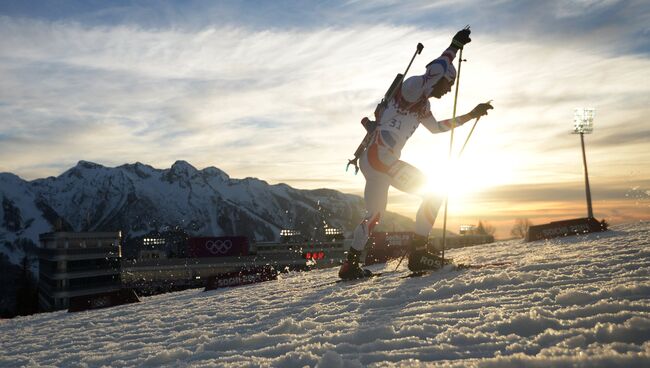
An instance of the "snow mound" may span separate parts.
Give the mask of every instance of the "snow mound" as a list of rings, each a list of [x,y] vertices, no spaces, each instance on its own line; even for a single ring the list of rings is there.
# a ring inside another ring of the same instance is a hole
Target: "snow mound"
[[[0,366],[166,366],[381,367],[447,366],[452,367],[650,367],[650,222],[616,226],[611,232],[542,242],[524,243],[515,240],[450,251],[457,262],[472,263],[509,262],[506,266],[457,271],[449,269],[420,278],[401,278],[405,273],[393,273],[365,281],[333,284],[337,274],[334,269],[282,275],[279,280],[250,286],[206,292],[192,290],[144,298],[143,302],[102,310],[72,314],[57,312],[13,319],[0,324]],[[372,266],[376,270],[391,270],[395,264]]]

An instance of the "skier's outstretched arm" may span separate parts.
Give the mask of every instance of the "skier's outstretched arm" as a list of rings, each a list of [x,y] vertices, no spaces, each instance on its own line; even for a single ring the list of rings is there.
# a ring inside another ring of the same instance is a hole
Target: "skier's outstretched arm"
[[[436,133],[449,131],[454,123],[452,118],[439,121],[437,121],[430,111],[421,120],[421,124],[425,126],[431,133]],[[463,115],[457,116],[454,127],[458,127],[471,120],[477,118],[479,118],[488,114],[488,110],[493,109],[492,105],[488,102],[479,104],[471,111],[468,113]]]
[[[422,120],[421,118],[421,124],[425,126],[431,133],[436,133],[445,132],[451,129],[453,121],[453,119],[448,119],[437,121],[430,111]],[[472,118],[469,113],[461,116],[456,117],[455,127],[458,127],[471,120]]]

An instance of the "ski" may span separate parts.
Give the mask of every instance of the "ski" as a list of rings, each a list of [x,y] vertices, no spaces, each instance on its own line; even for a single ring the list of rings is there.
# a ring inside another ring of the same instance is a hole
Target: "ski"
[[[412,272],[406,275],[400,277],[403,279],[408,278],[412,278],[424,276],[430,274],[438,270],[429,270],[431,271],[426,271]]]
[[[340,279],[319,284],[313,286],[311,287],[316,288],[339,284],[344,285],[348,284],[352,285],[380,277],[396,274],[403,279],[420,277],[433,274],[442,270],[455,271],[459,271],[473,269],[500,268],[511,265],[513,262],[493,262],[495,263],[473,264],[465,264],[461,263],[457,264],[450,263],[446,263],[444,267],[432,270],[428,270],[413,272],[409,272],[407,275],[408,270],[399,270],[401,271],[394,270],[383,272],[374,273],[369,276],[355,279]],[[451,258],[447,260],[451,262]],[[454,268],[449,267],[450,265]]]
[[[401,278],[403,279],[410,278],[420,277],[433,274],[443,270],[445,268],[438,268],[436,269],[430,270],[416,271],[400,277]]]
[[[353,279],[340,279],[333,281],[314,286],[314,287],[318,287],[339,284],[343,284],[341,285],[350,284],[355,284],[377,278],[382,276],[386,276],[394,274],[400,274],[405,272],[403,271],[388,271],[384,272],[380,272],[371,274],[370,276]]]
[[[475,264],[465,264],[461,263],[457,264],[451,264],[454,268],[450,271],[460,271],[470,269],[500,268],[511,265],[513,262],[493,262],[495,263]],[[413,272],[407,275],[400,277],[403,278],[409,278],[420,277],[432,274],[440,271],[444,269],[444,267],[433,270],[428,270]],[[446,264],[446,266],[450,264]]]
[[[385,273],[381,272],[378,272],[380,273],[372,273],[371,275],[364,277],[352,279],[340,279],[335,281],[335,283],[348,283],[360,281],[364,281],[379,277],[383,275]]]
[[[500,268],[511,265],[513,263],[511,262],[492,262],[494,263],[474,264],[464,264],[460,263],[455,267],[459,270],[466,269],[472,269],[493,268]]]

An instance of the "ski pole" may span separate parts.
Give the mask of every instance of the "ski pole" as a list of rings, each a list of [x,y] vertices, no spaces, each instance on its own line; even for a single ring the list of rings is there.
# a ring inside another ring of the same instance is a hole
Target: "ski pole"
[[[461,47],[459,57],[458,73],[457,73],[455,94],[452,119],[450,141],[448,159],[451,160],[453,144],[454,134],[454,129],[456,125],[456,113],[458,96],[460,81],[461,69],[463,60],[462,56],[463,50]],[[445,202],[443,223],[442,244],[442,248],[441,267],[444,267],[444,262],[446,243],[446,229],[447,225],[448,203],[448,189],[444,201]]]
[[[475,121],[459,153],[457,158],[460,158],[472,134],[477,124],[481,117],[477,117]],[[408,252],[408,247],[403,253],[394,271],[397,271],[403,260]],[[444,264],[444,255],[443,257],[443,266]],[[446,197],[445,200],[446,202]]]
[[[480,115],[479,117],[477,117],[466,139],[459,153],[457,158],[460,158],[474,130],[481,117]],[[486,103],[490,104],[493,100],[491,100]]]
[[[457,102],[459,87],[461,67],[463,61],[462,57],[462,53],[463,49],[460,49],[459,58],[459,62],[458,71],[456,79],[456,87],[454,101],[453,114],[452,118],[451,131],[450,144],[448,158],[451,159],[452,153],[453,144],[454,130],[456,123],[456,114]],[[448,194],[446,194],[444,200],[445,204],[443,225],[442,254],[441,263],[441,267],[445,266],[444,265],[444,254],[446,242],[446,229],[448,206]],[[403,260],[408,252],[408,248],[403,254],[398,263],[394,271],[396,271],[401,264]],[[466,140],[463,149],[467,143],[471,135],[471,131],[470,134]],[[478,118],[474,125],[475,126],[478,121]]]
[[[480,117],[477,117],[475,121],[459,153],[457,158],[460,158],[471,136],[477,124],[480,119]]]
[[[408,248],[406,248],[401,257],[394,271],[398,271],[397,270],[401,264],[406,255],[409,251]]]
[[[449,160],[451,157],[453,145],[453,140],[454,128],[456,124],[456,114],[457,102],[459,87],[461,67],[463,61],[462,56],[463,49],[461,47],[459,55],[459,63],[458,70],[456,78],[456,86],[453,111],[451,129],[451,133],[449,153]],[[444,200],[445,204],[443,227],[442,255],[441,266],[444,266],[444,254],[446,238],[445,235],[446,231],[447,211],[447,200],[448,194]],[[399,260],[398,264],[395,269],[395,272],[401,264],[408,251],[408,248]]]

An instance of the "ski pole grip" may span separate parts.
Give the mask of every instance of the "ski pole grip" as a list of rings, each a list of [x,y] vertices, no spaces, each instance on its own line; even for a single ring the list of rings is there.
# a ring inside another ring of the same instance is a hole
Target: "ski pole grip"
[[[424,47],[422,43],[418,43],[417,46],[417,54],[421,54],[422,51]]]

